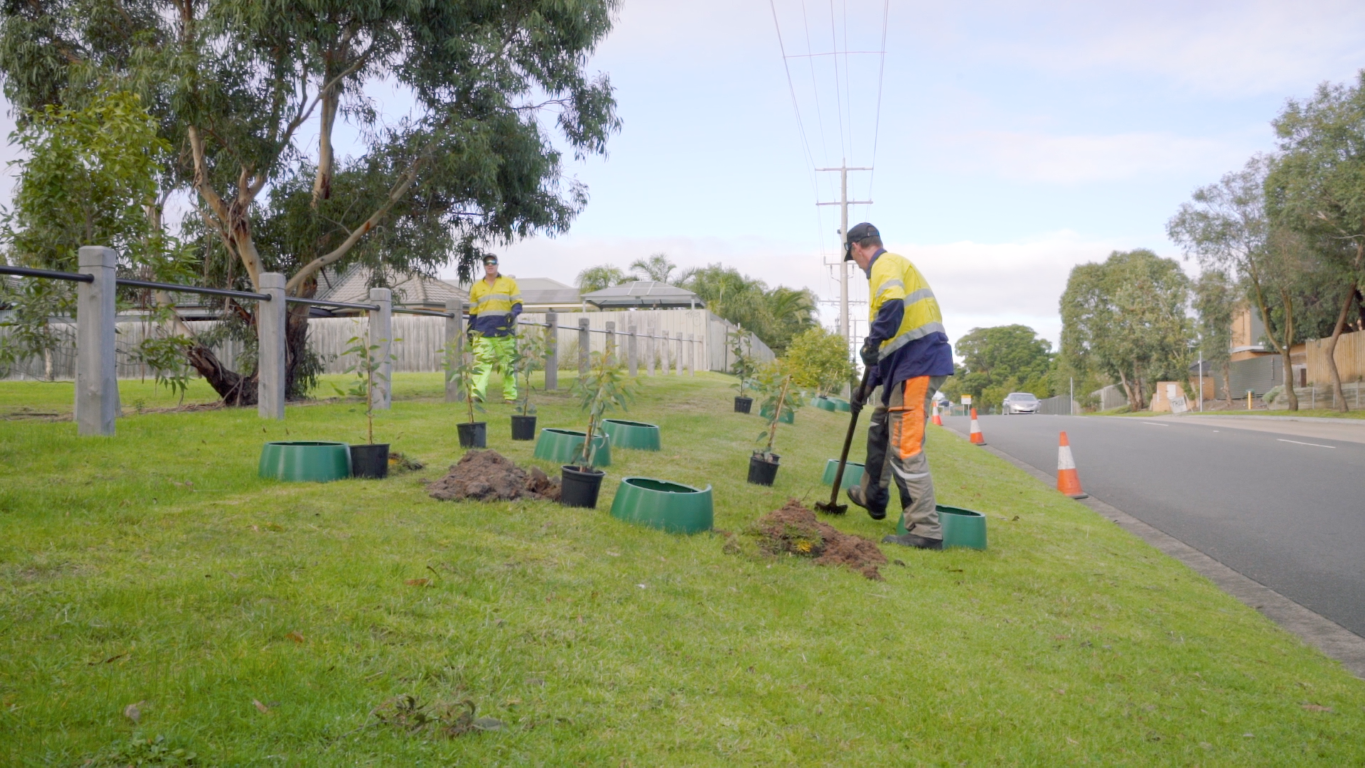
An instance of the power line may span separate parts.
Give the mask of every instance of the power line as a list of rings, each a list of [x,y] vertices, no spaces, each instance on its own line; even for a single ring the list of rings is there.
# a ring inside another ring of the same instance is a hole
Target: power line
[[[880,113],[883,89],[885,58],[886,50],[886,41],[889,24],[889,0],[884,0],[883,27],[881,44],[876,115],[874,126],[874,140],[872,156],[872,165],[874,169],[879,137]],[[868,197],[871,198],[871,187],[875,177],[875,170],[870,173],[869,180]]]
[[[844,114],[843,99],[840,94],[838,55],[833,58],[835,69],[836,106],[840,133],[840,147],[844,157],[848,157],[848,150],[844,130]],[[835,19],[834,0],[830,0],[831,36],[832,46],[837,55],[838,48],[837,27]]]
[[[847,0],[842,0],[843,13],[844,51],[844,68],[846,103],[848,112],[849,134],[849,142],[848,157],[854,157],[855,153],[854,140],[855,135],[852,129],[854,123],[852,109],[852,91],[849,79],[850,75],[850,70],[848,54],[848,29]]]
[[[801,2],[804,27],[808,51],[807,58],[810,69],[817,113],[817,119],[821,135],[822,153],[827,154],[827,144],[823,127],[823,120],[818,89],[818,82],[814,68],[814,56],[811,43],[805,0]],[[818,181],[817,183],[817,197],[818,195]]]
[[[784,68],[789,85],[789,90],[792,100],[794,110],[798,124],[799,133],[811,168],[815,166],[804,126],[801,116],[788,61],[775,7],[775,0],[770,0],[770,7],[774,20],[775,27],[783,60]],[[813,170],[811,176],[814,191],[818,200],[818,187]]]

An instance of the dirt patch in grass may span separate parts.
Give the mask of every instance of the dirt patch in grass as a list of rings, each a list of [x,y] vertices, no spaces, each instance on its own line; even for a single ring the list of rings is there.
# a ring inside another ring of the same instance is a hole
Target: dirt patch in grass
[[[464,500],[495,501],[525,499],[536,499],[558,501],[560,497],[559,481],[550,478],[539,468],[524,469],[495,451],[470,450],[457,464],[452,466],[446,476],[428,486],[428,496],[441,500]]]
[[[855,535],[845,534],[833,527],[818,520],[813,512],[794,499],[789,499],[785,506],[766,515],[754,525],[761,549],[773,554],[789,553],[798,556],[814,558],[816,564],[848,567],[873,580],[883,580],[877,566],[887,563],[886,558],[874,542]]]

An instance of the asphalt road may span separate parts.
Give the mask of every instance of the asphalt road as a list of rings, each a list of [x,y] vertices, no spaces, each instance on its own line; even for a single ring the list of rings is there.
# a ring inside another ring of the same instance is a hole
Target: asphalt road
[[[1339,425],[1312,422],[1218,421],[1222,417],[1145,419],[1133,417],[991,416],[979,419],[987,444],[1055,477],[1059,431],[1067,431],[1084,491],[1214,558],[1229,567],[1354,632],[1365,637],[1365,422]],[[945,426],[967,434],[967,418],[944,418]]]

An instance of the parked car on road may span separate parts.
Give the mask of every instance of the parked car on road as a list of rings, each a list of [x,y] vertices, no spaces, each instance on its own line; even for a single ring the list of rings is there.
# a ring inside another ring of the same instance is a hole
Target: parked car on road
[[[1025,414],[1036,414],[1040,405],[1038,398],[1030,393],[1015,392],[1007,395],[1003,402],[1003,411],[1004,415]]]

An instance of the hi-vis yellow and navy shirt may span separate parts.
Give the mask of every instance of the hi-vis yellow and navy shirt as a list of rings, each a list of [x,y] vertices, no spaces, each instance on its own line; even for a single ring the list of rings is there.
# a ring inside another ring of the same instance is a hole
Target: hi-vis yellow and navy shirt
[[[946,336],[938,303],[928,283],[909,260],[896,254],[880,249],[870,262],[868,270],[870,294],[870,329],[868,338],[879,347],[880,357],[876,379],[884,388],[884,396],[896,383],[920,376],[948,376],[954,373],[951,347]]]
[[[516,316],[522,312],[521,296],[515,279],[500,274],[490,287],[486,279],[478,279],[470,291],[470,299],[472,306],[470,328],[486,337],[500,337],[512,335]]]

